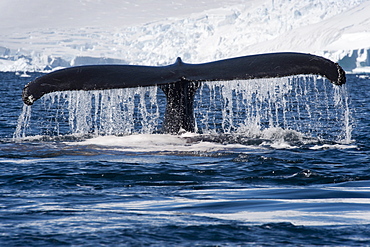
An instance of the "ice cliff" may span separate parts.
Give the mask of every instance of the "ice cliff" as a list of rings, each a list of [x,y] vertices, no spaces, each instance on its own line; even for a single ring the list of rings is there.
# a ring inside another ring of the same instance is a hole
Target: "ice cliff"
[[[65,19],[55,14],[59,7],[48,4],[48,0],[24,1],[22,7],[14,7],[17,1],[4,0],[0,7],[0,11],[8,14],[0,16],[0,71],[41,71],[77,65],[94,64],[130,64],[165,65],[175,62],[176,57],[181,57],[185,63],[200,63],[215,60],[258,53],[284,51],[306,52],[324,56],[340,63],[346,71],[361,72],[370,72],[370,0],[227,0],[217,4],[209,0],[201,2],[210,4],[199,9],[195,8],[188,10],[184,4],[195,5],[197,1],[178,1],[184,5],[175,8],[163,0],[151,1],[131,1],[137,3],[134,8],[125,8],[122,4],[130,1],[101,0],[105,7],[105,16],[94,16],[98,19],[88,19],[95,13],[102,13],[101,5],[93,5],[94,1],[79,1],[88,11],[84,11],[73,6],[77,1],[65,1],[63,11],[74,14],[73,19],[70,15]],[[144,17],[139,21],[125,21],[121,15],[126,11],[130,14],[127,18]],[[21,17],[37,19],[28,22]],[[10,16],[18,16],[18,19],[12,21]],[[161,12],[155,17],[156,7]]]

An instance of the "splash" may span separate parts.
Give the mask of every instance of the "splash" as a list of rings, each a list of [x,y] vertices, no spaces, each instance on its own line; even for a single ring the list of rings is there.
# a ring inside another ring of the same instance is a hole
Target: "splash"
[[[323,79],[312,76],[295,76],[282,78],[219,82],[204,82],[197,92],[194,105],[195,109],[196,129],[198,133],[207,134],[236,134],[254,138],[264,138],[276,132],[297,134],[324,140],[337,141],[345,144],[351,142],[352,123],[347,90],[345,86],[339,87],[331,84]],[[18,121],[18,125],[14,134],[14,138],[21,138],[30,135],[43,135],[54,136],[71,134],[76,135],[91,135],[95,136],[116,135],[149,134],[160,133],[166,102],[163,92],[155,87],[144,88],[89,91],[77,91],[52,93],[44,96],[41,104],[34,104],[34,112],[31,120],[31,107],[24,107]]]
[[[30,122],[31,116],[31,106],[28,106],[24,104],[23,107],[22,112],[18,119],[18,123],[14,135],[13,133],[13,138],[16,139],[22,138],[26,137],[26,131],[28,130]]]
[[[159,112],[157,98],[157,88],[154,87],[150,88],[121,89],[115,90],[90,91],[90,92],[79,91],[59,93],[53,94],[49,96],[51,100],[54,98],[60,99],[60,93],[63,100],[67,102],[68,110],[68,120],[70,133],[75,134],[81,134],[92,133],[96,135],[121,135],[147,133],[151,133],[155,131],[159,122]]]
[[[125,89],[102,91],[85,92],[79,91],[65,93],[64,98],[68,101],[69,125],[72,133],[77,133],[82,134],[91,132],[97,135],[115,135],[141,133],[152,133],[158,125],[159,119],[159,113],[157,99],[157,88],[138,88],[134,89]]]
[[[342,109],[343,114],[341,114],[339,121],[343,124],[341,136],[339,138],[343,144],[348,144],[352,142],[352,123],[351,112],[349,106],[349,100],[348,91],[345,84],[343,86],[338,88],[337,86],[335,89],[335,96],[334,96],[336,108]]]
[[[260,137],[264,135],[263,131],[269,129],[274,130],[279,129],[298,131],[306,136],[328,140],[333,140],[347,143],[351,143],[351,116],[349,106],[347,88],[344,86],[340,87],[330,84],[326,80],[312,76],[295,76],[282,78],[251,80],[246,81],[212,82],[203,84],[196,102],[196,119],[200,119],[197,126],[199,132],[206,133],[236,133],[254,137]]]

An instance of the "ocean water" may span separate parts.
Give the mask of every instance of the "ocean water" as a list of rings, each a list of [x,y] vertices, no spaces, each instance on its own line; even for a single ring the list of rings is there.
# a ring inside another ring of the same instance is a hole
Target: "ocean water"
[[[179,135],[160,134],[165,101],[163,94],[154,88],[97,92],[69,92],[46,95],[31,107],[22,106],[21,94],[24,84],[41,74],[34,73],[27,77],[10,73],[0,73],[0,246],[257,246],[296,245],[370,246],[370,75],[348,74],[345,87],[336,87],[317,77],[302,77],[225,83],[205,83],[197,95],[196,102],[197,133],[183,133]]]

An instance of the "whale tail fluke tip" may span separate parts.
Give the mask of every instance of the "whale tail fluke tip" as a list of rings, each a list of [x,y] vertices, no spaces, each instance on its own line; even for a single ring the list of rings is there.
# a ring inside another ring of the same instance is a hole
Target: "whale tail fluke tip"
[[[342,85],[346,83],[346,77],[345,72],[342,68],[338,63],[335,63],[336,67],[337,65],[338,73],[338,79],[336,82],[332,82],[337,85]]]
[[[35,101],[36,100],[33,96],[33,95],[29,93],[29,89],[28,85],[26,85],[23,90],[22,94],[22,98],[23,102],[27,105],[32,105]]]

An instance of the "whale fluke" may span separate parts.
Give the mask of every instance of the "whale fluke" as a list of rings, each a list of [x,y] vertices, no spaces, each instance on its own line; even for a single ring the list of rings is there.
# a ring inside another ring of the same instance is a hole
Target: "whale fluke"
[[[164,125],[165,132],[176,133],[182,128],[188,131],[194,131],[193,100],[196,91],[202,81],[219,81],[282,77],[293,75],[306,74],[322,75],[336,85],[343,85],[346,81],[345,72],[338,64],[319,56],[309,54],[288,52],[286,53],[274,53],[254,55],[234,58],[200,64],[189,64],[182,62],[181,58],[177,58],[174,64],[167,66],[112,65],[96,65],[72,67],[52,72],[36,79],[25,86],[22,97],[25,104],[31,105],[45,94],[57,91],[80,90],[96,90],[154,86],[160,86],[167,98],[167,104]]]

